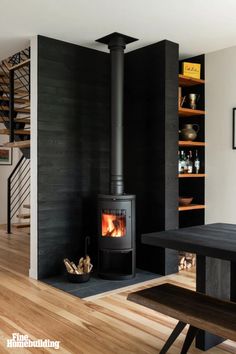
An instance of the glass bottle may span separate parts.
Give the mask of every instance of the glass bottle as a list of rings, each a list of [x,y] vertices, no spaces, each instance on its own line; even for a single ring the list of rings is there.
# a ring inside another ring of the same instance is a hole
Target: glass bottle
[[[198,150],[196,150],[194,163],[195,173],[198,174],[200,169],[200,161],[198,155]]]
[[[187,172],[190,174],[194,173],[193,172],[193,165],[192,156],[192,152],[190,149],[188,157],[188,161],[187,165],[188,169]]]
[[[180,153],[179,166],[179,173],[184,173],[185,171],[186,160],[184,151],[182,149]]]

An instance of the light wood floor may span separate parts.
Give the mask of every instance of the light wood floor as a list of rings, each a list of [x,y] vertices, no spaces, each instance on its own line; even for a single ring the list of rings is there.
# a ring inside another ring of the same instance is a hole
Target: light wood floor
[[[30,279],[22,273],[26,273],[26,265],[28,265],[28,247],[27,236],[20,238],[20,233],[13,234],[7,242],[5,232],[0,231],[0,353],[43,353],[104,354],[123,354],[130,353],[139,354],[158,353],[176,323],[175,320],[125,300],[129,291],[155,285],[167,280],[163,278],[150,281],[145,284],[134,286],[107,294],[81,300],[38,281]],[[48,338],[61,341],[60,350],[40,349],[6,349],[6,340],[10,338],[13,331],[22,334],[28,334],[32,340]],[[194,289],[195,283],[194,272],[185,273],[168,277],[168,281]],[[207,352],[210,354],[236,353],[236,344],[229,341]],[[169,353],[178,354],[184,337],[182,334]],[[201,352],[193,347],[188,353],[196,354]],[[13,266],[13,262],[17,262],[17,267]],[[5,248],[12,247],[12,251]],[[25,253],[23,244],[26,248]],[[12,257],[11,261],[8,257]]]
[[[18,272],[25,275],[28,275],[29,271],[30,257],[29,259],[30,249],[30,237],[29,233],[30,229],[28,228],[20,229],[12,228],[12,234],[7,234],[6,229],[6,225],[0,225],[0,265]]]

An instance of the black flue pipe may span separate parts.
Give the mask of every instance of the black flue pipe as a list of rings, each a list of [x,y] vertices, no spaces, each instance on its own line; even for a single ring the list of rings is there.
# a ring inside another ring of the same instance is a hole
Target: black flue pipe
[[[123,108],[124,86],[124,50],[126,46],[124,38],[118,35],[110,40],[109,47],[111,58],[111,127],[111,141],[110,182],[110,193],[116,195],[122,195],[124,192],[123,169]]]
[[[115,32],[96,41],[107,44],[110,51],[111,79],[111,143],[110,166],[110,193],[113,195],[120,195],[124,194],[123,167],[123,111],[124,89],[124,51],[126,47],[126,44],[136,41],[137,39]]]

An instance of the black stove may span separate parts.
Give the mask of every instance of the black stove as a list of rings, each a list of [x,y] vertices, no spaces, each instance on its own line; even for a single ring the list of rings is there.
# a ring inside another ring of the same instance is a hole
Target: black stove
[[[137,40],[119,33],[113,33],[96,41],[107,44],[110,51],[111,61],[111,147],[110,166],[111,170],[110,177],[110,195],[98,195],[98,271],[100,276],[107,279],[117,280],[121,280],[134,277],[135,275],[135,195],[127,195],[124,193],[123,170],[123,102],[124,80],[124,52],[126,45]]]

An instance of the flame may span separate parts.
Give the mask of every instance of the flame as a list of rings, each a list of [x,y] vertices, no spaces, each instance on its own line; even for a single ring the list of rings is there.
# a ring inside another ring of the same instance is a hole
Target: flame
[[[102,213],[102,236],[115,237],[121,237],[125,236],[126,232],[126,219],[125,215],[118,215],[112,214]]]

